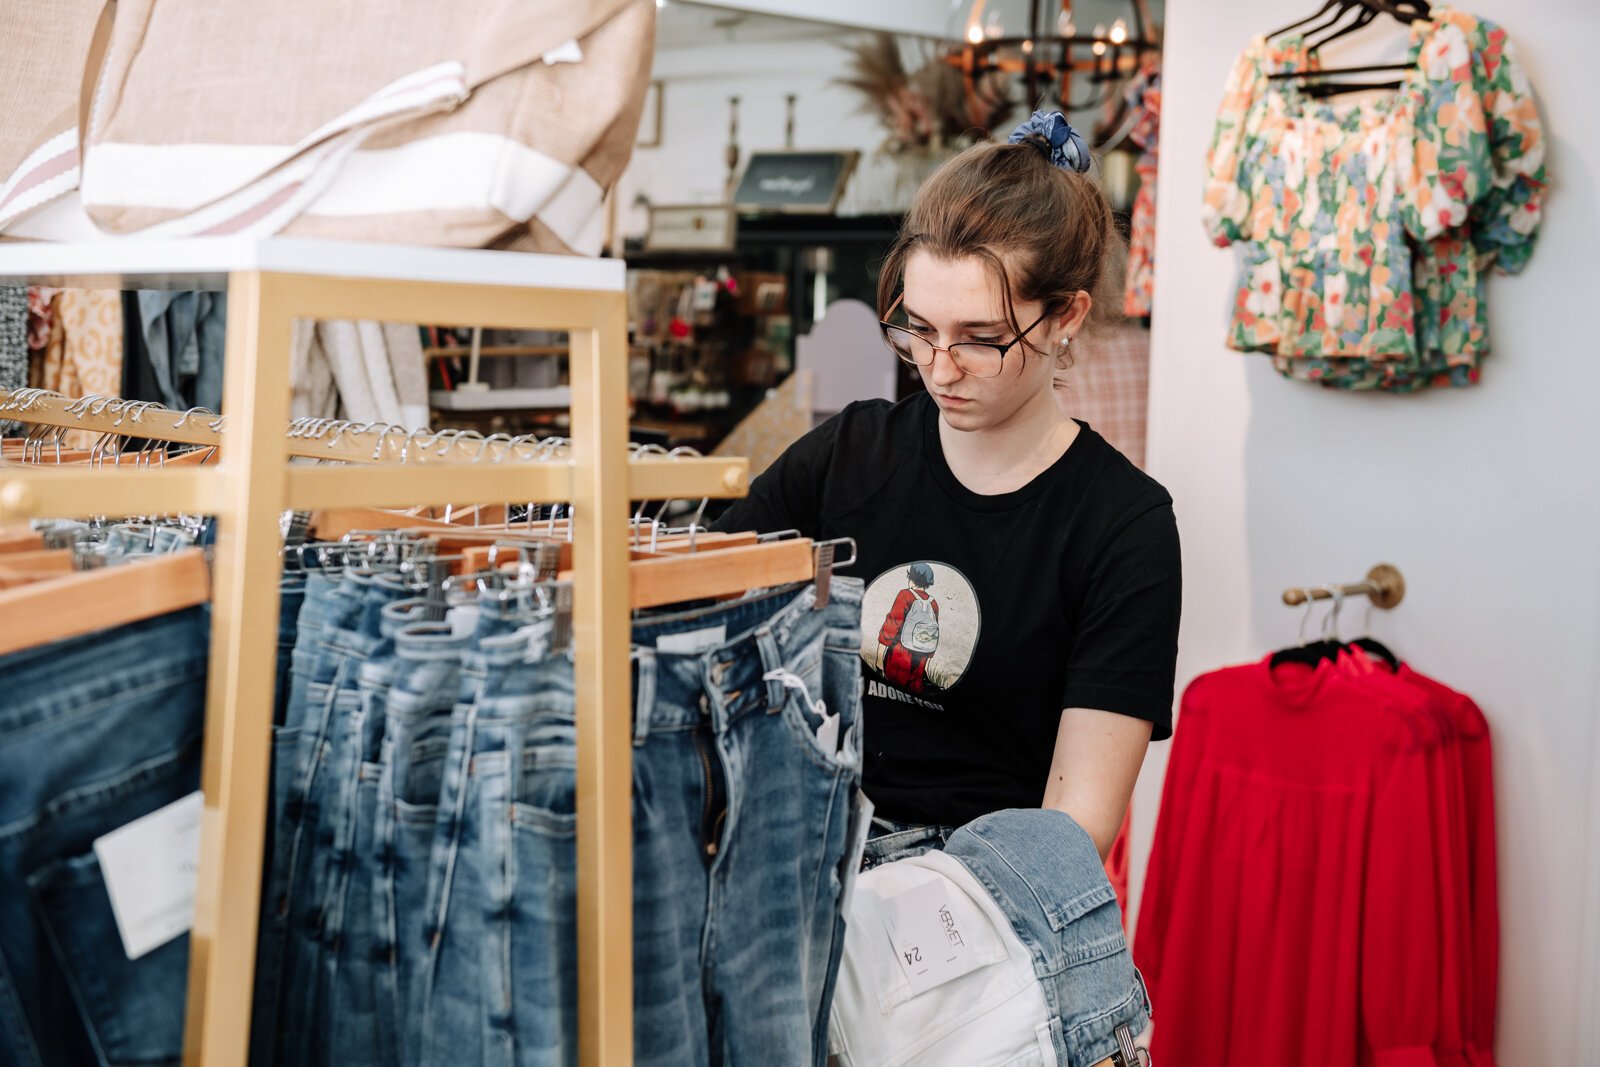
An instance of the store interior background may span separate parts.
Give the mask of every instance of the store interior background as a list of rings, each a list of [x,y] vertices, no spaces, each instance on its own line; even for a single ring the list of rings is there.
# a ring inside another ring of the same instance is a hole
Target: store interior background
[[[1301,615],[1278,601],[1284,587],[1357,579],[1378,561],[1399,565],[1409,585],[1405,601],[1395,612],[1373,612],[1372,631],[1404,657],[1476,697],[1494,728],[1502,928],[1498,1056],[1503,1064],[1600,1064],[1600,677],[1600,359],[1592,318],[1600,235],[1600,132],[1592,42],[1600,38],[1600,6],[1586,0],[1475,0],[1467,9],[1507,27],[1534,82],[1549,139],[1553,185],[1539,246],[1525,275],[1491,280],[1493,351],[1478,387],[1405,396],[1347,394],[1278,379],[1265,359],[1227,350],[1222,339],[1234,261],[1207,241],[1199,220],[1202,162],[1226,71],[1248,38],[1315,9],[1313,0],[1169,0],[1165,5],[1164,96],[1149,430],[1149,469],[1175,497],[1184,544],[1186,589],[1178,681],[1296,642]],[[697,4],[672,0],[663,7],[654,76],[664,87],[660,147],[640,147],[619,187],[619,223],[626,236],[640,236],[648,221],[638,198],[662,205],[723,200],[729,96],[738,95],[741,152],[784,147],[784,93],[796,93],[796,147],[875,151],[885,132],[851,91],[834,84],[846,59],[841,47],[868,28],[929,37],[947,32],[945,3],[798,0]],[[1152,746],[1134,799],[1133,910],[1158,810],[1167,746]],[[1346,635],[1359,631],[1366,608],[1352,603],[1343,614]],[[1078,4],[1080,24],[1099,20],[1094,6]],[[1331,59],[1366,60],[1357,44]],[[1107,22],[1126,7],[1104,0]]]

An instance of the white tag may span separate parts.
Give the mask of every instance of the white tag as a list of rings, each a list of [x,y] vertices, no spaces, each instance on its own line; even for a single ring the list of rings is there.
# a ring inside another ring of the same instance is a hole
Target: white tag
[[[93,844],[127,957],[133,961],[192,929],[198,877],[202,794],[198,791],[98,838]]]
[[[550,629],[548,625],[534,623],[522,627],[515,631],[514,636],[527,642],[527,647],[524,656],[524,663],[539,663],[548,657]]]
[[[854,794],[848,830],[848,843],[841,876],[840,913],[848,918],[855,885],[863,860],[865,848],[869,837],[875,805],[861,789],[857,788]]]
[[[481,610],[477,604],[461,604],[449,608],[446,614],[446,620],[450,624],[453,637],[470,637],[476,632]]]
[[[683,654],[697,654],[725,643],[726,637],[726,625],[720,625],[704,629],[675,634],[662,635],[657,640],[657,649],[664,652]]]
[[[554,65],[560,63],[573,63],[582,62],[584,55],[576,39],[570,39],[542,56],[543,60],[547,65]]]
[[[915,996],[969,973],[979,965],[953,911],[946,881],[934,879],[883,901],[882,916],[899,964]]]
[[[815,736],[820,747],[828,754],[837,754],[839,747],[839,725],[840,717],[833,713],[827,713],[819,726]]]

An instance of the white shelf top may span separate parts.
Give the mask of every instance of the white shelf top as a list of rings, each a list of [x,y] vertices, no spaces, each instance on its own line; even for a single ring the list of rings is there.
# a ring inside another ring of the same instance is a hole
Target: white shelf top
[[[154,241],[123,239],[73,243],[25,242],[0,243],[0,282],[85,288],[226,290],[228,273],[239,271],[309,274],[342,277],[621,292],[625,286],[625,264],[620,260],[506,251],[474,250],[298,238],[211,237]]]
[[[430,394],[430,405],[441,410],[462,412],[519,409],[570,409],[572,400],[571,389],[567,385],[547,388],[523,388],[432,390]]]

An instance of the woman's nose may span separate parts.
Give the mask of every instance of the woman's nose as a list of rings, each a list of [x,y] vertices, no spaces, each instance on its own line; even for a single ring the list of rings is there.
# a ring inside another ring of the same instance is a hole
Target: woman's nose
[[[929,368],[931,381],[938,385],[946,385],[953,384],[964,377],[964,373],[956,363],[950,352],[946,349],[940,348],[934,350],[932,363]]]

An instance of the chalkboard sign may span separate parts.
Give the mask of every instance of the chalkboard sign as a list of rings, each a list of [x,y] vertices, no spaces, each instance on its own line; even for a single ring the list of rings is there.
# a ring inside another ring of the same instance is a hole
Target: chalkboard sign
[[[833,212],[860,154],[853,151],[773,151],[752,153],[738,182],[733,200],[737,208],[743,211],[828,214]]]

